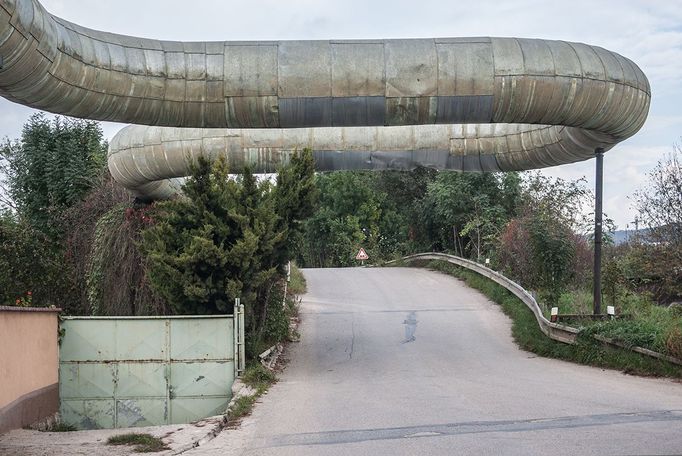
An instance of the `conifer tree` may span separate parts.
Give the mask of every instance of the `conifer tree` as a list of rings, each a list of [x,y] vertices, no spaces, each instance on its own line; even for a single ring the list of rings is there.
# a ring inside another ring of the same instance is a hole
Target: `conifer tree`
[[[245,308],[249,336],[258,338],[267,320],[269,297],[274,284],[282,277],[283,265],[289,260],[292,251],[290,234],[300,231],[301,219],[311,212],[314,199],[313,169],[312,154],[307,151],[294,157],[291,164],[282,168],[275,187],[267,179],[259,182],[247,167],[238,179],[230,178],[225,159],[221,158],[212,164],[204,158],[199,159],[193,172],[184,187],[184,197],[157,204],[154,225],[143,234],[143,249],[146,253],[152,287],[180,314],[206,314],[231,313],[234,299],[239,297]]]

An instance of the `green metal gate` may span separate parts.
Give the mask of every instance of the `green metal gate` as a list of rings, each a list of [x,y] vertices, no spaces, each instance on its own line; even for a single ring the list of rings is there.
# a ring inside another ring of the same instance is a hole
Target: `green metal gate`
[[[243,362],[235,362],[235,353],[243,352],[243,332],[239,330],[241,318],[230,316],[183,316],[179,317],[67,317],[60,323],[64,333],[60,348],[60,413],[63,421],[80,429],[114,428],[182,423],[224,413],[231,396],[231,386]]]

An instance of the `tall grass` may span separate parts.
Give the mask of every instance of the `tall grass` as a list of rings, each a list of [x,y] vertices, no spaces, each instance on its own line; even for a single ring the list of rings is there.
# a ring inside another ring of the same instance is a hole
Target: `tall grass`
[[[682,359],[682,313],[678,307],[666,307],[658,305],[647,295],[628,292],[620,294],[615,304],[618,319],[603,321],[593,321],[586,320],[581,322],[585,334],[598,334],[618,341],[630,347],[638,346],[659,352],[671,356]],[[587,314],[591,313],[591,293],[582,290],[563,294],[560,300],[560,313]]]

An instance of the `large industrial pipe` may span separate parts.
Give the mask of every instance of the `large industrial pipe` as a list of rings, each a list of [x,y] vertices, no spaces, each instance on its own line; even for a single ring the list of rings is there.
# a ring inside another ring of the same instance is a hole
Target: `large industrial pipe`
[[[173,42],[131,37],[91,30],[50,15],[37,0],[0,0],[0,54],[5,58],[0,74],[0,95],[27,106],[76,117],[170,127],[226,128],[231,130],[192,130],[128,129],[112,142],[110,166],[116,178],[143,197],[150,188],[169,187],[163,179],[185,174],[193,153],[226,154],[233,164],[251,162],[268,169],[290,151],[305,146],[315,149],[320,166],[338,170],[348,167],[404,167],[409,162],[463,170],[524,170],[589,159],[597,147],[606,150],[637,132],[647,117],[651,91],[646,77],[633,62],[617,54],[595,46],[559,41],[507,38],[455,38],[399,40],[251,42]],[[397,126],[443,124],[427,129]],[[294,130],[309,127],[327,127],[322,130]],[[347,158],[331,160],[336,154],[346,154]],[[474,126],[451,126],[455,124],[481,124]],[[267,132],[253,129],[285,129]]]

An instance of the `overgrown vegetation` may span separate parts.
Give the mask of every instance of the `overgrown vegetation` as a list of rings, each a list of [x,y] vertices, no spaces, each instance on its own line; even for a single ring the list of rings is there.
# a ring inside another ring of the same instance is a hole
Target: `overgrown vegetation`
[[[555,341],[545,336],[540,329],[533,313],[517,298],[501,286],[478,274],[443,261],[412,261],[409,265],[425,267],[445,273],[465,281],[468,285],[480,291],[494,302],[500,304],[501,308],[512,319],[512,335],[517,344],[523,349],[544,357],[550,357],[603,368],[616,369],[627,373],[650,376],[664,376],[682,379],[682,367],[667,362],[661,361],[636,353],[603,345],[591,337],[589,332],[580,332],[577,345],[570,345]]]
[[[601,335],[619,342],[628,347],[642,347],[677,358],[682,360],[682,306],[664,306],[658,305],[645,295],[631,292],[624,292],[619,298],[616,305],[618,317],[614,319],[598,320],[581,319],[576,321],[566,320],[568,324],[581,328],[585,334]],[[560,311],[569,314],[589,313],[592,305],[591,296],[582,296],[577,293],[567,293],[562,296]]]
[[[98,123],[57,117],[50,122],[43,114],[36,114],[27,121],[19,141],[5,141],[0,147],[0,248],[0,299],[2,304],[12,304],[29,290],[33,294],[33,305],[50,306],[67,304],[78,286],[73,279],[75,274],[66,255],[65,237],[69,227],[64,218],[64,212],[80,202],[93,187],[97,186],[104,172],[107,144],[102,139],[102,133]]]
[[[228,412],[228,420],[237,419],[246,416],[251,413],[253,407],[258,398],[268,390],[277,380],[275,374],[271,371],[267,369],[258,362],[252,362],[247,367],[242,376],[243,383],[253,389],[254,395],[239,396],[232,404]]]
[[[668,303],[682,299],[682,214],[682,150],[680,145],[675,145],[670,153],[658,161],[657,166],[649,173],[646,185],[635,194],[634,201],[639,214],[639,219],[648,229],[645,234],[636,233],[631,241],[622,252],[616,252],[615,257],[623,271],[623,279],[649,291],[657,302]]]
[[[241,418],[250,414],[256,401],[259,396],[241,396],[236,399],[228,413],[228,420],[232,420],[236,419]]]
[[[682,273],[679,265],[682,258],[682,167],[680,161],[681,151],[676,145],[671,153],[662,158],[649,174],[647,183],[635,196],[635,205],[639,212],[638,223],[642,223],[648,228],[641,232],[637,231],[622,245],[606,245],[602,280],[604,304],[614,306],[618,319],[594,322],[588,320],[580,321],[585,333],[604,336],[615,340],[627,346],[638,346],[682,359],[682,318],[679,305],[674,302],[682,298]],[[563,295],[560,301],[560,311],[568,313],[583,313],[591,311],[591,299],[583,290],[577,289]]]
[[[125,445],[135,446],[134,451],[138,453],[149,453],[158,452],[171,449],[160,439],[162,438],[155,437],[150,434],[144,433],[130,433],[109,437],[107,440],[107,444],[116,446]]]
[[[479,261],[490,258],[493,266],[522,281],[528,287],[540,291],[544,300],[555,304],[561,293],[572,286],[586,286],[590,272],[590,241],[584,234],[589,219],[581,215],[593,201],[584,180],[574,182],[548,178],[536,173],[454,173],[418,169],[411,172],[378,172],[352,171],[316,176],[321,199],[319,209],[307,222],[300,261],[304,266],[350,266],[358,264],[354,256],[360,247],[365,248],[374,263],[421,251],[444,251]]]
[[[264,343],[281,340],[288,335],[288,317],[284,300],[285,267],[291,250],[291,237],[300,232],[301,218],[312,212],[312,202],[307,183],[313,180],[312,153],[306,151],[291,158],[291,164],[282,170],[276,187],[267,180],[258,181],[248,169],[237,179],[230,179],[225,159],[218,159],[214,164],[200,158],[191,176],[183,188],[185,197],[157,204],[150,216],[155,222],[143,232],[142,247],[148,261],[149,280],[152,288],[168,302],[177,314],[210,314],[231,313],[236,297],[245,305],[246,334],[248,358],[255,356]]]
[[[286,264],[294,255],[304,230],[303,221],[313,212],[318,190],[314,183],[312,154],[307,150],[293,155],[289,164],[281,167],[275,181],[257,179],[247,168],[240,176],[230,176],[224,159],[213,163],[200,159],[184,188],[184,197],[156,204],[139,203],[110,178],[105,166],[107,146],[98,123],[60,118],[50,121],[38,114],[27,122],[20,141],[7,142],[0,147],[0,304],[59,306],[72,315],[144,315],[232,313],[235,298],[240,297],[246,311],[248,356],[254,356],[261,347],[286,339],[289,335],[289,321],[296,304],[284,296]]]
[[[515,213],[521,190],[518,173],[496,174],[437,172],[422,167],[410,172],[388,171],[382,172],[350,171],[316,175],[316,182],[320,195],[319,208],[305,224],[305,233],[298,264],[308,267],[352,266],[357,264],[355,256],[360,247],[364,248],[373,262],[391,259],[411,252],[429,250],[450,250],[464,256],[482,258],[493,250],[496,237],[504,225]]]

